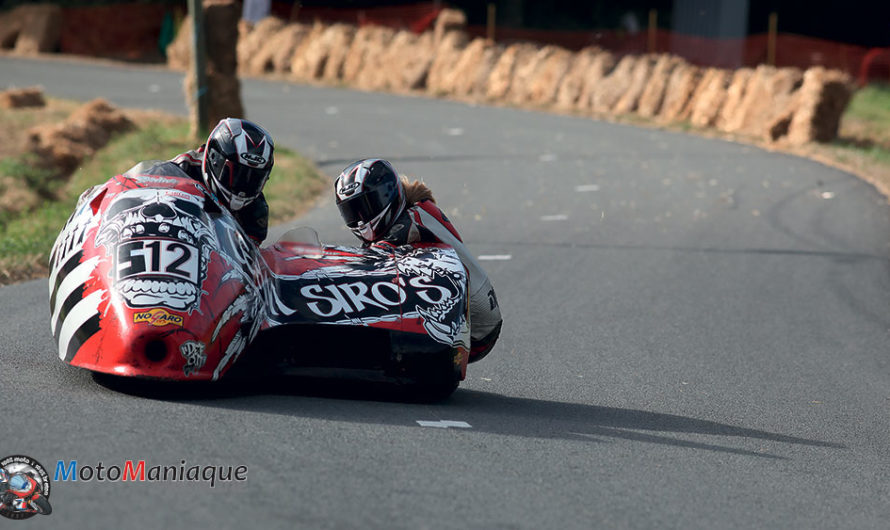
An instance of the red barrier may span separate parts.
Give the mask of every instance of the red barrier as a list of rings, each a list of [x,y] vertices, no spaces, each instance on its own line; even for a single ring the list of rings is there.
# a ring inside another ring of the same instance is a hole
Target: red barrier
[[[431,28],[436,18],[443,8],[432,2],[395,6],[384,6],[358,9],[357,8],[305,7],[295,8],[291,3],[281,2],[274,2],[272,8],[272,14],[286,20],[308,23],[318,20],[329,23],[341,22],[359,26],[370,25],[376,25],[400,29],[409,29],[416,33],[420,33]]]
[[[874,48],[868,51],[861,64],[858,77],[858,82],[861,87],[871,81],[875,81],[890,82],[890,48]]]
[[[160,59],[159,38],[164,17],[170,6],[159,4],[137,3],[120,4],[63,8],[63,17],[60,40],[60,52],[70,54],[132,60],[143,59]]]
[[[158,41],[164,16],[170,6],[146,3],[129,3],[108,5],[64,8],[60,48],[63,53],[130,59],[158,58]],[[793,34],[778,34],[776,42],[776,65],[805,68],[818,65],[845,71],[863,82],[875,79],[890,80],[890,51],[870,51],[863,47]],[[400,29],[409,28],[417,34],[431,28],[442,7],[433,2],[366,8],[295,7],[293,3],[279,1],[272,3],[272,14],[286,20],[336,22],[358,25],[379,25]],[[727,68],[750,67],[765,63],[767,59],[767,35],[760,34],[741,39],[716,39],[686,35],[660,29],[656,31],[655,52],[674,53],[697,65]],[[619,55],[648,53],[649,35],[645,30],[632,34],[622,30],[559,31],[496,27],[496,41],[507,44],[522,41],[558,45],[575,51],[588,46],[599,46]],[[469,26],[466,31],[473,37],[486,37],[486,26]]]

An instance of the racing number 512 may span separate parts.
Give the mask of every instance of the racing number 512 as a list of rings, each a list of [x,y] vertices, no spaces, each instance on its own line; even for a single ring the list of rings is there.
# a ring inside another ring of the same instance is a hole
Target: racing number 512
[[[160,274],[176,276],[189,281],[197,281],[197,268],[196,249],[181,242],[168,240],[137,240],[124,243],[118,246],[117,253],[117,280],[144,274]]]

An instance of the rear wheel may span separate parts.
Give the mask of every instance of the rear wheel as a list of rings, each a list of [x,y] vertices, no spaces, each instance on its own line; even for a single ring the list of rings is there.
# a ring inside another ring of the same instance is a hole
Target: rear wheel
[[[404,385],[411,398],[425,402],[446,400],[457,388],[462,375],[460,369],[454,362],[455,356],[454,350],[445,350],[433,353],[416,354],[402,361],[399,366],[399,370],[405,381]]]
[[[415,384],[411,389],[411,394],[414,399],[424,402],[433,402],[442,401],[450,397],[459,386],[459,382],[455,380],[448,382],[441,382],[422,384]]]

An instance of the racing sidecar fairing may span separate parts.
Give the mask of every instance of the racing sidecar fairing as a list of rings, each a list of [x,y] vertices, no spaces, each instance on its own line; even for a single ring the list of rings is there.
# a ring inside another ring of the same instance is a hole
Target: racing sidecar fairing
[[[235,220],[206,189],[171,166],[150,175],[121,175],[85,192],[52,249],[49,279],[51,326],[62,360],[72,365],[107,374],[182,381],[219,379],[237,363],[285,373],[310,368],[361,370],[384,378],[455,386],[465,375],[469,344],[467,273],[453,249],[444,245],[405,246],[391,252],[321,245],[316,241],[283,240],[261,250],[251,243]]]

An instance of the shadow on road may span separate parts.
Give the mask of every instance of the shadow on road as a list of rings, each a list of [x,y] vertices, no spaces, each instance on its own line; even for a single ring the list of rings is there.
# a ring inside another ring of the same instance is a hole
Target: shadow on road
[[[411,427],[417,426],[419,420],[450,420],[468,422],[476,432],[544,439],[558,439],[605,443],[609,438],[772,459],[786,459],[760,449],[752,450],[677,438],[670,434],[682,434],[730,437],[827,448],[844,449],[843,445],[676,415],[637,410],[506,396],[480,391],[460,389],[448,399],[435,403],[420,403],[412,400],[393,386],[374,383],[301,377],[251,383],[237,383],[194,386],[150,386],[135,392],[142,397],[236,411],[278,414],[293,417]]]

